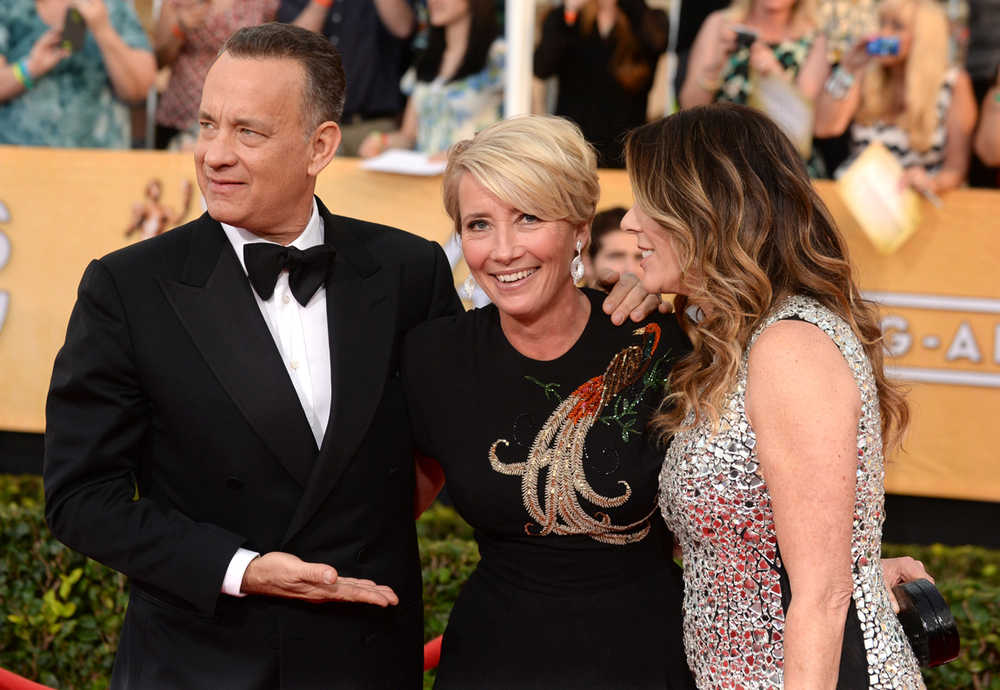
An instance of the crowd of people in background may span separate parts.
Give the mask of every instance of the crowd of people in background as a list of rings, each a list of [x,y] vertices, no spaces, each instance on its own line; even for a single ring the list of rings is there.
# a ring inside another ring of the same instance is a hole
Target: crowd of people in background
[[[204,77],[225,39],[236,29],[275,20],[295,24],[324,35],[342,54],[348,81],[341,155],[370,157],[395,147],[441,157],[454,143],[502,118],[505,59],[502,0],[165,0],[147,34],[130,0],[9,0],[0,6],[0,143],[37,146],[127,148],[138,139],[130,130],[129,105],[144,102],[158,72],[154,143],[156,148],[191,149],[198,135],[198,106]],[[835,177],[872,141],[882,142],[906,169],[906,181],[920,191],[937,194],[963,185],[1000,187],[1000,0],[969,0],[966,27],[956,25],[940,0],[874,0],[864,3],[835,0],[716,0],[682,4],[676,40],[676,108],[720,101],[755,104],[755,94],[769,79],[788,83],[811,108],[813,141],[800,150],[812,177]],[[533,74],[555,90],[533,107],[573,120],[596,150],[601,167],[623,167],[623,135],[647,121],[651,99],[666,102],[666,90],[654,90],[656,72],[663,69],[670,31],[663,3],[640,0],[568,0],[540,8]],[[63,27],[71,16],[85,26],[74,46],[63,37]]]

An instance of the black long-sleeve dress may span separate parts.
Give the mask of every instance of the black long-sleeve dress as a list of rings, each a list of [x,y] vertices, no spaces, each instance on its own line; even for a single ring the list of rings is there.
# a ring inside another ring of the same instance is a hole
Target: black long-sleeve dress
[[[534,75],[540,78],[558,77],[558,95],[555,114],[569,118],[579,125],[586,139],[597,148],[599,167],[623,168],[623,137],[628,131],[645,123],[648,98],[659,56],[666,50],[668,36],[666,15],[662,11],[648,8],[643,0],[619,0],[619,7],[628,20],[638,48],[636,58],[649,66],[649,77],[634,91],[627,90],[614,75],[611,65],[616,45],[615,30],[610,31],[606,37],[601,35],[595,23],[588,35],[581,32],[582,19],[567,25],[562,5],[549,12],[543,24],[541,40],[534,54]]]
[[[403,350],[402,378],[419,450],[441,462],[456,509],[473,526],[482,559],[454,606],[445,635],[436,689],[501,690],[569,688],[580,690],[694,688],[681,645],[680,575],[671,558],[673,538],[656,512],[657,480],[663,453],[644,433],[650,412],[658,402],[672,361],[688,350],[687,342],[672,316],[615,327],[601,310],[602,293],[589,292],[592,313],[584,333],[568,352],[553,361],[533,361],[514,349],[503,334],[495,305],[423,324],[410,333]]]

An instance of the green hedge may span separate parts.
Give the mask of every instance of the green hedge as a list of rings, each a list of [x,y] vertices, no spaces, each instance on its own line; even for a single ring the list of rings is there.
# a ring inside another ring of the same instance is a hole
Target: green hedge
[[[127,598],[125,578],[65,548],[51,537],[44,523],[38,477],[0,477],[0,645],[0,666],[60,690],[106,688]],[[928,689],[965,688],[1000,690],[1000,551],[971,547],[885,545],[886,555],[911,555],[922,560],[950,604],[958,622],[963,642],[962,654],[956,662],[925,672]],[[449,509],[436,505],[418,521],[425,594],[425,639],[430,639],[442,633],[457,592],[479,558],[471,536],[471,529]],[[427,673],[425,687],[432,683],[433,673]]]
[[[44,522],[40,485],[37,477],[0,478],[0,540],[3,550],[0,554],[0,666],[46,685],[62,689],[73,688],[99,690],[107,687],[121,623],[127,600],[126,585],[124,577],[66,548],[53,538]]]

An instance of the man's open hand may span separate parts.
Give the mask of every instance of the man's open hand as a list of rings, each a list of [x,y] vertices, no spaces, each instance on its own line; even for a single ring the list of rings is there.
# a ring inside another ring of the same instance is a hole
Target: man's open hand
[[[299,599],[317,603],[341,601],[372,604],[383,607],[398,604],[398,598],[391,588],[367,580],[339,577],[337,571],[330,565],[318,563],[308,563],[291,554],[282,552],[271,552],[251,561],[244,574],[241,591],[250,594]]]

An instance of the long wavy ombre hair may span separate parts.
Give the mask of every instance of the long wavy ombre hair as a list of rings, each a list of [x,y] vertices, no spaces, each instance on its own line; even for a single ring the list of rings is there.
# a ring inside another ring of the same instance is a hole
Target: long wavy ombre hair
[[[902,103],[894,102],[896,89],[892,88],[893,74],[889,67],[875,63],[870,66],[864,75],[861,88],[861,102],[856,119],[859,123],[868,125],[880,121],[896,124],[907,133],[911,148],[922,153],[929,149],[940,119],[937,103],[941,87],[949,68],[948,47],[949,29],[947,17],[942,7],[933,0],[886,0],[879,8],[880,17],[896,17],[909,28],[911,39],[908,54],[903,72]],[[901,112],[893,112],[901,105]]]
[[[663,439],[684,428],[688,413],[694,411],[694,425],[708,418],[717,429],[725,396],[733,386],[743,352],[754,330],[785,297],[795,294],[810,296],[844,319],[858,336],[871,363],[877,386],[885,447],[896,445],[909,420],[908,408],[901,392],[883,373],[882,336],[875,307],[862,299],[853,278],[845,244],[827,208],[812,187],[805,167],[791,142],[767,116],[741,105],[719,103],[685,110],[632,131],[626,142],[626,164],[636,204],[669,234],[676,251],[687,296],[678,296],[675,305],[678,319],[692,342],[693,350],[673,366],[669,393],[653,424]],[[702,316],[696,322],[685,313],[688,301],[701,308]]]

